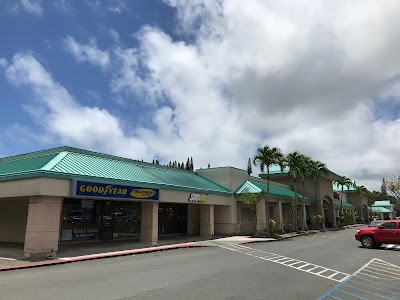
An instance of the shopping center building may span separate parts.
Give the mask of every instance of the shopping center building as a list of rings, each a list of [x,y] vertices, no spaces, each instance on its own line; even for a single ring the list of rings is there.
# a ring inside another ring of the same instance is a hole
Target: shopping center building
[[[290,207],[294,194],[291,186],[284,182],[270,182],[270,200],[267,208],[264,201],[260,202],[256,225],[252,213],[241,201],[241,196],[248,192],[253,193],[267,190],[266,179],[249,176],[246,171],[230,167],[210,168],[191,171],[165,166],[69,147],[60,147],[0,159],[0,242],[23,243],[25,256],[56,256],[60,243],[77,243],[90,240],[132,239],[151,244],[157,244],[159,236],[182,234],[209,237],[216,235],[233,235],[266,229],[266,213],[277,222],[278,229],[284,231],[291,227],[292,211]],[[297,195],[301,200],[300,219],[309,224],[314,216],[315,197],[310,193]],[[335,214],[333,208],[326,214]]]

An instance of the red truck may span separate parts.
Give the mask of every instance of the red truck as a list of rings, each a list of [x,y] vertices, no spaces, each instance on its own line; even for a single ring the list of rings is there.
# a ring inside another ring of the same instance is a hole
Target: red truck
[[[376,227],[371,227],[358,229],[356,234],[355,239],[361,242],[362,246],[369,248],[374,248],[379,247],[383,244],[400,244],[400,220],[388,220]]]

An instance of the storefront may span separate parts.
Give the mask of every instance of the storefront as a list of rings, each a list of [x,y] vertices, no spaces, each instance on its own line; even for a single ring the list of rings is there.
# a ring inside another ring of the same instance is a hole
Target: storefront
[[[210,238],[216,234],[231,235],[254,230],[255,224],[251,211],[240,203],[240,195],[236,192],[249,178],[247,171],[229,167],[190,171],[69,147],[60,147],[0,159],[0,241],[23,243],[25,256],[56,256],[59,243],[81,243],[89,240],[134,239],[153,245],[157,244],[159,236],[180,235],[197,235]],[[279,226],[285,223],[284,207],[274,197],[289,197],[293,192],[284,184],[274,184],[271,188],[271,200],[268,215],[276,218]],[[265,190],[264,180],[251,177],[256,187]],[[262,222],[256,226],[266,229],[266,210],[264,206]]]
[[[68,198],[63,201],[61,230],[60,241],[84,240],[93,239],[102,239],[104,240],[116,238],[139,237],[141,225],[141,202],[120,201],[77,199]]]

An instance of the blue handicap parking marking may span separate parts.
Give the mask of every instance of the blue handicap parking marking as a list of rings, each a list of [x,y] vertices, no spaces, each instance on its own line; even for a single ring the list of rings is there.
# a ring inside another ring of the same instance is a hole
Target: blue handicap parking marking
[[[351,276],[331,289],[326,293],[318,298],[317,300],[324,299],[379,299],[400,300],[400,267],[383,261],[378,259],[374,259],[361,268]]]

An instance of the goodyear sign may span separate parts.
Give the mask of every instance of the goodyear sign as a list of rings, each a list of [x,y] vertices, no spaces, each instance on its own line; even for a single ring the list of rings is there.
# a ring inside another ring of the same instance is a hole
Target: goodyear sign
[[[158,189],[138,187],[126,186],[110,184],[97,183],[81,181],[75,181],[73,186],[72,196],[80,196],[98,198],[116,198],[120,199],[151,200],[159,200],[159,191]]]

